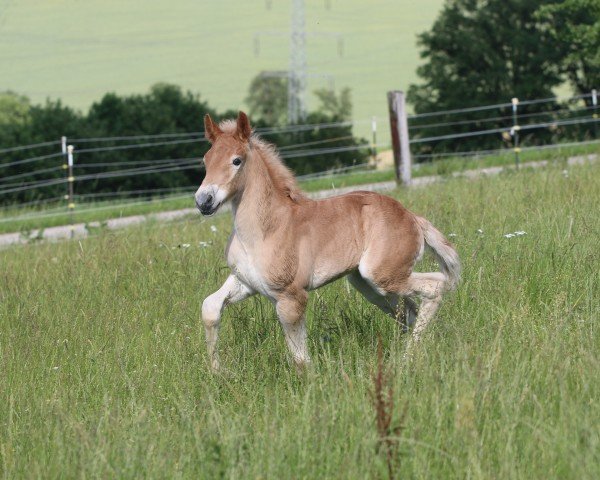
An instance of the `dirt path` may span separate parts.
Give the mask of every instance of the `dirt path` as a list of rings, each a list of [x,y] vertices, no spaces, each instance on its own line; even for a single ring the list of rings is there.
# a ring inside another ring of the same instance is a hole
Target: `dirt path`
[[[200,215],[196,208],[188,208],[144,215],[137,215],[112,219],[102,222],[77,223],[72,226],[67,225],[34,230],[25,235],[19,232],[0,234],[0,248],[6,247],[17,244],[25,244],[37,241],[57,241],[70,239],[73,231],[73,238],[80,239],[89,236],[94,229],[103,228],[114,230],[151,221],[166,222],[175,220],[190,216]],[[328,197],[358,190],[379,191],[390,191],[397,187],[394,181],[357,185],[338,189],[326,190],[309,193],[309,196],[316,199]],[[459,172],[455,172],[451,177],[462,177],[471,179],[491,175],[496,175],[506,170],[513,169],[514,167],[499,166]],[[419,187],[441,181],[448,177],[435,175],[414,178],[410,186]],[[579,165],[593,162],[598,159],[598,155],[593,154],[583,156],[571,157],[567,160],[568,166]],[[550,161],[536,161],[522,164],[522,168],[538,168],[547,166]],[[228,204],[221,211],[229,211]]]

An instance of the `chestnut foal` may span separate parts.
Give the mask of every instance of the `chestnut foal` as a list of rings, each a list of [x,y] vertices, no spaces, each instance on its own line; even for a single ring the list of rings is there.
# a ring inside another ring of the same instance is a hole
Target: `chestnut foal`
[[[220,367],[216,347],[221,314],[224,307],[258,293],[265,295],[274,305],[294,361],[300,367],[310,362],[305,322],[308,292],[343,276],[371,302],[396,319],[400,296],[404,299],[408,325],[414,324],[413,339],[417,340],[439,307],[443,293],[454,288],[460,279],[460,262],[456,251],[445,238],[429,221],[410,212],[394,199],[373,192],[359,191],[322,200],[312,200],[301,191],[292,174],[282,163],[274,147],[253,134],[246,114],[240,111],[237,121],[230,120],[215,124],[209,115],[204,116],[205,133],[212,146],[205,156],[206,175],[194,198],[202,215],[212,215],[228,200],[232,201],[233,227],[225,252],[231,273],[220,289],[205,299],[201,308],[211,366],[215,370]],[[419,273],[413,271],[414,263],[421,258],[425,245],[431,248],[440,266],[441,272]],[[418,314],[415,299],[421,299]]]

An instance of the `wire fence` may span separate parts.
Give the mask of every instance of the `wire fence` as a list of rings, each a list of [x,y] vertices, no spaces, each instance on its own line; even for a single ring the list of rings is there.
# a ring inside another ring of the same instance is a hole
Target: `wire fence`
[[[174,158],[161,157],[152,158],[152,151],[176,145],[201,144],[205,142],[203,131],[190,132],[113,136],[93,138],[73,138],[68,141],[78,147],[74,150],[73,174],[57,176],[61,170],[67,170],[65,162],[67,155],[62,144],[62,150],[3,162],[3,156],[42,149],[59,149],[62,143],[57,140],[0,149],[0,196],[30,191],[43,192],[45,187],[66,186],[70,182],[93,182],[109,179],[136,177],[180,171],[195,171],[200,175],[204,168],[201,156]],[[409,131],[413,134],[410,145],[435,145],[439,142],[489,136],[496,136],[502,148],[418,153],[412,156],[417,162],[444,160],[450,158],[469,158],[572,147],[598,145],[600,140],[595,139],[524,146],[518,144],[519,132],[553,131],[563,127],[586,126],[595,127],[599,121],[597,110],[597,95],[593,92],[563,99],[549,98],[509,102],[409,115]],[[371,119],[351,122],[336,122],[257,129],[261,135],[315,131],[369,124],[373,124],[373,141],[354,143],[353,135],[343,135],[285,145],[278,149],[283,160],[298,159],[309,163],[313,157],[327,155],[333,166],[337,155],[350,152],[361,152],[374,158],[380,149],[389,148],[387,144],[375,142],[377,120]],[[42,196],[37,200],[4,206],[1,210],[43,207],[66,200],[84,202],[110,201],[106,208],[115,208],[114,202],[129,206],[146,203],[153,198],[178,198],[182,187],[119,189],[109,192],[74,193],[70,199],[60,196]],[[297,177],[302,181],[373,169],[374,163],[358,163],[307,174]],[[141,150],[150,152],[149,157],[124,161],[110,161],[111,152]],[[55,211],[31,212],[39,218],[65,214],[63,204]],[[516,110],[524,106],[546,104],[553,108],[530,112]],[[59,165],[30,169],[33,163],[58,159]],[[470,130],[436,134],[436,130],[453,127],[466,128]],[[2,169],[20,167],[26,170],[1,177]],[[18,215],[2,218],[3,222],[35,217]],[[78,213],[105,210],[105,206],[92,209],[78,208]],[[484,128],[489,123],[502,125],[491,128]],[[473,114],[486,116],[479,118],[468,118]],[[454,121],[447,117],[462,115]],[[134,198],[126,203],[123,197]],[[502,113],[511,108],[512,114]],[[140,197],[150,198],[141,202]],[[100,153],[101,159],[94,159]]]
[[[33,192],[41,197],[37,200],[14,203],[7,202],[0,209],[8,214],[2,221],[16,221],[28,218],[47,218],[66,214],[76,201],[80,204],[76,213],[91,211],[83,205],[92,202],[110,202],[109,208],[119,208],[115,203],[130,206],[144,203],[155,198],[173,197],[182,191],[182,187],[119,188],[115,191],[94,192],[82,187],[87,183],[113,179],[141,178],[175,172],[191,171],[198,174],[198,184],[204,169],[202,156],[174,158],[152,156],[152,151],[163,151],[160,147],[206,144],[203,132],[184,132],[151,135],[129,135],[93,138],[70,138],[67,143],[82,147],[74,149],[70,157],[65,153],[67,141],[53,141],[43,142],[0,150],[0,203],[3,196]],[[324,171],[298,177],[302,180],[360,169],[355,165],[350,169],[335,167],[337,154],[359,152],[363,155],[368,155],[375,145],[365,142],[356,143],[354,135],[334,135],[327,138],[296,142],[279,148],[282,159],[297,159],[307,162],[318,156],[331,157],[331,167]],[[372,122],[366,121],[318,123],[255,130],[262,135],[303,132],[314,132]],[[13,160],[15,154],[43,148],[56,148],[62,151]],[[115,154],[126,150],[140,150],[143,157],[123,161]],[[71,193],[61,196],[45,194],[60,188],[72,187],[71,183],[82,186]],[[24,208],[35,211],[26,214],[14,216],[9,213]],[[13,155],[8,162],[2,158],[9,154]],[[11,166],[8,176],[1,172]],[[37,162],[43,165],[38,168],[30,168]],[[57,160],[56,166],[47,166],[53,160]],[[43,212],[37,212],[35,207],[43,207]],[[51,212],[51,204],[59,205]],[[140,198],[146,199],[138,204]]]

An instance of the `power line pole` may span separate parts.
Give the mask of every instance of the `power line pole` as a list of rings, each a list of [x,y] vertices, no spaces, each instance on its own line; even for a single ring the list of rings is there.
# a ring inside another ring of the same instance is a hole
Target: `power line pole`
[[[290,37],[290,58],[288,88],[288,119],[290,123],[295,123],[306,118],[307,59],[306,54],[306,38],[305,23],[304,0],[292,0],[291,34]]]
[[[255,55],[258,56],[260,51],[260,36],[278,36],[289,35],[290,42],[289,67],[288,72],[274,71],[263,72],[262,76],[288,77],[288,97],[287,101],[288,117],[288,122],[293,124],[305,119],[307,112],[307,81],[309,77],[324,77],[330,79],[330,85],[333,85],[332,76],[324,74],[309,74],[307,61],[306,42],[308,36],[337,37],[338,56],[343,56],[343,39],[339,33],[325,32],[306,32],[305,25],[305,15],[304,0],[292,0],[291,25],[289,34],[281,32],[268,31],[256,33],[254,37],[254,45]],[[331,6],[326,2],[325,6],[328,10]],[[267,2],[268,9],[271,3]]]

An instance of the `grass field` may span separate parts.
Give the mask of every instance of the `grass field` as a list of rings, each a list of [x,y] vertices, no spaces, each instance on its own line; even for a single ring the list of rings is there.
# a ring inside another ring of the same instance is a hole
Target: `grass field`
[[[34,0],[0,1],[0,64],[11,67],[1,69],[0,90],[11,89],[30,96],[36,102],[59,98],[68,105],[85,109],[109,90],[124,94],[146,92],[152,84],[161,81],[171,82],[200,93],[205,100],[220,110],[243,108],[251,79],[262,70],[286,70],[289,64],[290,1],[273,1],[269,10],[264,2],[229,0],[220,2],[133,0],[125,2],[114,0],[55,0],[44,2]],[[415,2],[343,0],[330,2],[331,8],[327,9],[323,1],[306,2],[307,58],[310,73],[333,75],[336,88],[352,87],[355,118],[369,121],[362,126],[369,133],[371,115],[387,118],[386,90],[405,89],[416,79],[415,69],[419,62],[415,35],[429,28],[442,5],[442,0],[426,0]],[[311,36],[310,32],[336,32],[342,34],[344,45],[343,56],[338,56],[336,37]],[[259,57],[254,54],[254,39],[257,32],[281,32],[283,36],[261,36]],[[309,79],[309,90],[329,86],[328,79],[318,78]]]
[[[207,368],[199,311],[201,299],[218,288],[228,273],[222,254],[230,224],[229,216],[109,232],[81,241],[15,247],[0,252],[0,478],[386,478],[385,456],[378,452],[374,410],[370,396],[378,336],[382,337],[385,365],[392,373],[396,411],[393,424],[400,427],[395,455],[398,478],[533,478],[588,479],[600,478],[600,385],[598,381],[600,338],[597,322],[600,312],[599,232],[600,166],[574,167],[566,174],[559,168],[511,173],[475,181],[455,179],[429,188],[395,192],[409,208],[428,217],[444,232],[457,234],[453,239],[464,263],[464,278],[459,290],[448,298],[412,358],[403,359],[407,339],[395,324],[369,305],[342,280],[312,294],[308,311],[309,343],[315,365],[302,377],[289,365],[282,334],[270,303],[257,297],[227,309],[221,332],[222,375],[212,375]],[[523,229],[526,235],[506,239],[503,234]]]
[[[185,208],[194,208],[193,196],[190,192],[175,194],[161,198],[103,201],[90,202],[78,201],[73,218],[74,223],[104,222],[109,219],[132,215],[138,215]],[[38,207],[7,207],[0,211],[0,233],[27,232],[37,229],[69,224],[70,218],[64,201],[60,206],[42,208]],[[479,157],[446,158],[429,163],[416,164],[413,170],[413,177],[433,175],[448,175],[456,172],[493,166],[514,166],[514,154],[507,149],[504,154]],[[352,173],[339,174],[301,181],[302,188],[310,192],[392,180],[395,178],[393,170],[365,170]],[[542,160],[561,161],[571,156],[600,153],[600,144],[592,144],[543,150],[526,150],[521,153],[521,162],[529,162]]]

